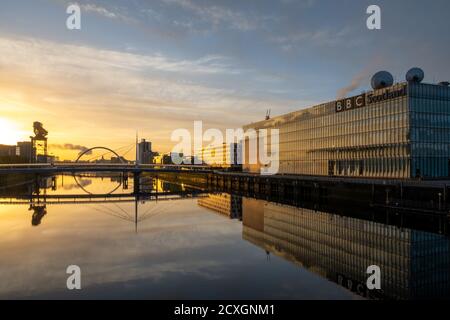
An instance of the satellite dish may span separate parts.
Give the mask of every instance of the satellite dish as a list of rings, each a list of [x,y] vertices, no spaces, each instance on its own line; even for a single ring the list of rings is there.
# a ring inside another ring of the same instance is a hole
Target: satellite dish
[[[386,71],[380,71],[375,74],[372,78],[371,83],[373,89],[376,90],[381,89],[392,86],[394,82],[393,76],[388,72]]]
[[[410,82],[414,82],[419,83],[423,81],[425,75],[423,70],[419,68],[413,68],[409,70],[406,75],[406,81]]]

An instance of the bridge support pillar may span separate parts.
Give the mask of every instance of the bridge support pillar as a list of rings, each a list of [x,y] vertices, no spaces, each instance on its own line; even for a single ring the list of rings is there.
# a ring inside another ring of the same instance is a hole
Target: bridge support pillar
[[[126,173],[122,173],[122,177],[123,189],[126,190],[128,189],[128,174]]]
[[[135,195],[140,193],[140,182],[141,174],[140,172],[137,172],[133,173],[133,185]]]

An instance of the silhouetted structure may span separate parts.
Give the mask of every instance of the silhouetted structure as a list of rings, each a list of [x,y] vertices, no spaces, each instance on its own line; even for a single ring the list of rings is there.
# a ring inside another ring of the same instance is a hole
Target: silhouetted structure
[[[141,164],[152,164],[153,162],[153,155],[151,142],[147,141],[143,138],[140,143],[138,145],[138,163]]]
[[[23,141],[25,142],[19,142],[17,143],[17,147],[20,158],[21,158],[25,161],[23,162],[29,163],[33,161],[33,159],[36,159],[36,151],[33,147],[33,146],[32,142],[28,141]]]
[[[34,122],[33,126],[34,136],[30,136],[31,140],[32,148],[35,152],[35,158],[30,162],[37,163],[44,163],[48,162],[48,150],[47,146],[48,142],[47,136],[49,132],[43,128],[43,124],[39,122]]]
[[[0,145],[0,157],[11,156],[15,156],[16,154],[16,146],[6,145]]]
[[[15,146],[5,145],[0,145],[0,163],[13,163],[16,159],[17,158],[16,153],[16,148]]]

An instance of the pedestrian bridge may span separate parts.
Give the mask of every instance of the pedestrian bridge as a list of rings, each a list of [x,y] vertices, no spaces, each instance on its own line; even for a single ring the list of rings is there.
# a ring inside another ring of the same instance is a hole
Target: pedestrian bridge
[[[149,164],[141,165],[118,163],[119,164],[105,163],[91,163],[69,162],[57,162],[49,164],[0,164],[0,174],[50,174],[57,173],[98,172],[111,172],[134,173],[167,173],[171,172],[178,173],[211,173],[215,171],[213,167],[201,165],[179,165],[157,164]]]

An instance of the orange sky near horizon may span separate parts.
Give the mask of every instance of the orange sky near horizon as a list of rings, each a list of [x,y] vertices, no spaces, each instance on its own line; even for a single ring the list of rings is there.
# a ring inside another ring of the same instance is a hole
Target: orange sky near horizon
[[[14,144],[17,140],[29,140],[34,120],[41,122],[48,131],[50,152],[65,160],[73,160],[79,151],[57,149],[54,145],[76,145],[88,148],[98,146],[115,149],[135,143],[135,134],[152,142],[153,150],[163,153],[171,151],[176,142],[171,141],[171,134],[178,129],[192,130],[195,121],[202,121],[204,129],[235,129],[264,119],[269,108],[272,116],[285,114],[336,99],[343,92],[350,96],[370,89],[370,76],[381,69],[391,72],[396,80],[403,81],[405,72],[415,65],[426,70],[425,82],[432,83],[449,79],[448,59],[449,45],[445,38],[449,24],[448,13],[450,1],[436,0],[431,3],[417,0],[382,1],[386,13],[382,30],[368,30],[365,21],[367,7],[359,1],[353,1],[344,8],[335,1],[264,1],[252,2],[175,0],[149,1],[80,1],[82,28],[73,31],[66,25],[68,0],[21,0],[2,2],[0,16],[0,144]],[[410,10],[403,15],[406,4]],[[421,28],[417,29],[417,21],[421,21]]]
[[[230,128],[238,128],[254,119],[254,109],[261,109],[262,102],[236,97],[224,90],[214,89],[185,82],[180,82],[153,74],[142,74],[141,68],[173,68],[159,58],[59,43],[28,38],[5,38],[0,36],[0,115],[2,126],[0,140],[0,144],[14,144],[18,141],[28,141],[31,134],[34,121],[42,122],[48,132],[50,153],[59,156],[61,160],[73,160],[79,152],[52,148],[52,145],[74,144],[87,147],[102,146],[114,149],[134,144],[137,130],[140,137],[152,142],[154,150],[162,153],[169,152],[176,143],[170,140],[173,131],[182,128],[192,130],[194,121],[201,120],[209,127],[221,129]],[[237,109],[242,110],[243,103],[248,107],[236,118]]]

